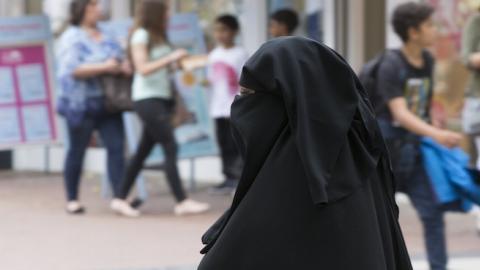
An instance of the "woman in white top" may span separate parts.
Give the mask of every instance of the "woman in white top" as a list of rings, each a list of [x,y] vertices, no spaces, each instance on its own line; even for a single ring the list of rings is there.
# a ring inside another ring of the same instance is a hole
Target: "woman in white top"
[[[128,216],[137,216],[141,213],[137,210],[132,208],[126,201],[129,192],[148,155],[157,143],[162,145],[165,155],[165,167],[168,183],[177,202],[173,212],[177,215],[192,214],[204,212],[209,209],[209,205],[188,199],[180,179],[177,166],[177,146],[174,136],[172,120],[175,105],[174,98],[170,85],[168,70],[170,66],[189,54],[183,49],[172,50],[168,43],[166,35],[166,26],[168,18],[168,7],[161,1],[148,0],[143,2],[136,16],[136,26],[130,41],[131,53],[135,71],[132,92],[132,96],[134,103],[134,108],[143,123],[143,130],[137,150],[127,168],[119,195],[112,204],[112,208],[121,214]]]

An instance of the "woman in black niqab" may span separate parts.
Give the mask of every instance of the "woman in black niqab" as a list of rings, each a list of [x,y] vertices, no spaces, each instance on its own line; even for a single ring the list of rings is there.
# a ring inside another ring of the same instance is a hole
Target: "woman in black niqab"
[[[315,41],[298,37],[288,37],[272,40],[263,45],[245,64],[241,78],[242,94],[237,97],[231,109],[234,137],[245,161],[243,173],[231,207],[201,238],[205,246],[201,252],[205,255],[198,269],[207,270],[412,270],[411,265],[398,222],[398,209],[394,199],[394,186],[387,153],[363,88],[347,63],[331,49]]]

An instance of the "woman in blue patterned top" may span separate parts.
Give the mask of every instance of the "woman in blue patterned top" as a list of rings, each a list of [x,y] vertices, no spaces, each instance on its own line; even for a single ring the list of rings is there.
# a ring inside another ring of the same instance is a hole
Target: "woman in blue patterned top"
[[[71,25],[60,38],[58,50],[58,73],[60,85],[62,90],[58,104],[58,112],[66,118],[69,141],[64,170],[65,185],[67,196],[67,212],[73,214],[84,213],[84,208],[78,201],[78,190],[85,152],[91,138],[93,131],[98,130],[107,150],[108,174],[114,194],[118,192],[118,186],[123,176],[124,166],[124,133],[122,117],[120,113],[113,114],[105,112],[103,93],[99,81],[99,76],[107,74],[130,73],[128,65],[123,62],[123,52],[120,44],[96,24],[101,19],[101,12],[97,0],[73,0],[70,7]]]

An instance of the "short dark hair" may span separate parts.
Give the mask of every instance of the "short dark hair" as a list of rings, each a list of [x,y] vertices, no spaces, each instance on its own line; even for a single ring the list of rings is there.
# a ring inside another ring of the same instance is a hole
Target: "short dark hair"
[[[392,25],[395,32],[400,37],[403,42],[407,42],[409,38],[408,31],[410,28],[414,28],[418,29],[419,26],[429,18],[430,18],[434,11],[433,7],[427,4],[421,3],[409,2],[400,5],[396,7],[393,13],[392,18]]]
[[[219,16],[215,19],[216,24],[217,23],[219,23],[224,25],[231,30],[235,32],[239,31],[240,30],[240,26],[238,21],[236,17],[232,15],[228,14],[224,14]]]
[[[80,25],[85,15],[86,9],[89,4],[90,4],[91,0],[72,0],[70,4],[70,22],[71,24],[76,26]]]
[[[271,19],[285,25],[286,26],[289,33],[291,33],[295,30],[298,25],[299,21],[297,13],[293,10],[289,9],[282,9],[275,11],[270,17]]]

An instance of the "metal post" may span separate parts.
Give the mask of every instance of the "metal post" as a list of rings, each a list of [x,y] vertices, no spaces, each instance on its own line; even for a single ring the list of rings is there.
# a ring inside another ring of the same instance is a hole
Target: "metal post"
[[[44,148],[44,173],[48,173],[47,174],[51,172],[50,165],[50,148],[47,144]]]
[[[195,158],[190,158],[190,188],[192,192],[195,192],[197,188],[195,176]]]

